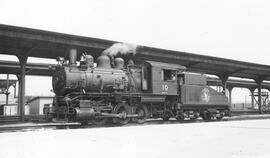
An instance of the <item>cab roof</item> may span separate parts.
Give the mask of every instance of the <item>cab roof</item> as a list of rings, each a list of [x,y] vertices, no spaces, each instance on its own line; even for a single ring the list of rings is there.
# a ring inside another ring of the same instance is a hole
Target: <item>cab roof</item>
[[[145,61],[151,65],[151,66],[155,67],[159,67],[164,69],[177,70],[186,70],[186,67],[178,64],[167,63],[152,61],[147,61],[149,60]]]

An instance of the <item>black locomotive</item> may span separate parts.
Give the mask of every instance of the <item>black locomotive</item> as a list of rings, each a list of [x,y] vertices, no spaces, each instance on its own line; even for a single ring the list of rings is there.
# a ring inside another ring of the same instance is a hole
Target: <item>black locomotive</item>
[[[56,95],[55,96],[52,108],[46,111],[46,117],[50,119],[54,118],[59,120],[74,121],[84,123],[91,122],[97,125],[102,125],[109,121],[120,124],[127,124],[130,120],[142,123],[148,118],[161,118],[166,121],[173,117],[178,120],[203,118],[205,120],[209,120],[214,118],[220,119],[224,116],[229,115],[229,109],[227,97],[223,94],[216,91],[206,85],[206,76],[199,74],[193,74],[185,72],[186,67],[180,65],[151,61],[138,60],[134,58],[124,61],[124,59],[119,57],[113,57],[106,55],[102,55],[98,57],[95,64],[93,56],[83,54],[79,65],[77,59],[77,49],[72,49],[68,51],[69,59],[67,60],[58,58],[59,63],[55,70],[53,77],[53,89]]]

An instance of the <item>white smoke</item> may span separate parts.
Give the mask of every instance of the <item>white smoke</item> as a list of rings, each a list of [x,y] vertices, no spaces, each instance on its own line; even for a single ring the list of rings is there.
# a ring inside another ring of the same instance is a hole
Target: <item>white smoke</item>
[[[135,55],[136,53],[136,51],[137,45],[125,43],[116,43],[114,44],[110,47],[102,52],[102,55],[107,55],[115,57],[116,56],[121,55],[125,55],[130,54]]]

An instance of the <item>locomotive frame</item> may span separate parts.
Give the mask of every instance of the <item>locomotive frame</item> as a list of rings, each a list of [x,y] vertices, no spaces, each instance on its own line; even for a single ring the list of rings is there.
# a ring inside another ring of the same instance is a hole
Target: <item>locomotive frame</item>
[[[224,116],[228,116],[230,112],[228,101],[225,95],[217,92],[206,85],[206,77],[203,75],[185,73],[186,67],[179,65],[153,61],[146,61],[134,59],[130,59],[127,63],[121,58],[117,58],[101,55],[97,60],[97,67],[93,65],[94,61],[92,56],[89,55],[81,57],[85,59],[77,67],[76,63],[77,55],[77,50],[70,50],[69,55],[69,63],[65,60],[59,60],[59,65],[55,68],[55,72],[53,78],[53,87],[56,94],[52,108],[46,109],[46,118],[49,120],[53,119],[86,123],[91,122],[97,125],[102,125],[108,122],[123,124],[127,124],[130,120],[142,123],[149,118],[161,118],[166,121],[173,117],[179,120],[183,120],[187,118],[192,120],[201,117],[205,120],[209,120],[215,118],[220,120]]]

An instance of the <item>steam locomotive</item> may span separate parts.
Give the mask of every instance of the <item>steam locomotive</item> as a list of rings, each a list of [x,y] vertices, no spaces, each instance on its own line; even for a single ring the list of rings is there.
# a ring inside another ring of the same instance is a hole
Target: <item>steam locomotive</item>
[[[205,120],[216,119],[222,119],[223,116],[228,116],[230,112],[227,97],[222,93],[218,92],[206,85],[206,76],[201,74],[194,74],[185,72],[186,67],[175,64],[135,59],[130,58],[127,62],[123,58],[104,55],[99,56],[95,62],[91,55],[82,54],[80,62],[77,59],[77,49],[70,49],[68,53],[69,58],[68,60],[61,58],[58,59],[59,63],[55,68],[52,82],[55,95],[53,107],[46,111],[46,118],[59,120],[74,121],[84,123],[92,122],[93,124],[102,125],[107,122],[111,122],[119,124],[126,124],[131,121],[142,123],[149,118],[161,118],[166,121],[173,117],[179,120],[189,119],[193,120],[200,117]]]

